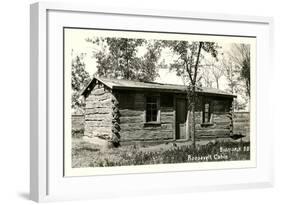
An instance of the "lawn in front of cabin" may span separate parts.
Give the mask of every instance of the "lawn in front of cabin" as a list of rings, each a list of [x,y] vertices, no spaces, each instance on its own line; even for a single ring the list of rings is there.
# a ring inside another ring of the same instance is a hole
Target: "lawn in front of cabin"
[[[117,148],[104,149],[97,145],[87,142],[81,138],[72,138],[72,168],[91,167],[104,167],[117,166],[140,165],[162,164],[183,163],[201,162],[220,161],[250,160],[250,142],[240,141],[209,140],[202,141],[198,141],[195,149],[191,144],[191,142],[164,142],[158,145],[144,144],[140,144],[136,143],[131,145],[124,145]]]

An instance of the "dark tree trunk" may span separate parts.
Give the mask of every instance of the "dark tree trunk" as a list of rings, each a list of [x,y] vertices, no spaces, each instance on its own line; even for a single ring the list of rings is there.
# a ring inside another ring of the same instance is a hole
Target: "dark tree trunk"
[[[192,84],[191,96],[192,102],[191,102],[192,120],[192,142],[194,149],[196,146],[196,140],[195,119],[195,111],[196,89],[197,78],[199,62],[201,51],[203,44],[203,42],[200,42],[199,45],[198,51],[196,59],[196,62],[194,68],[194,77],[190,79]],[[191,77],[191,72],[190,75]]]
[[[191,100],[191,104],[192,120],[192,144],[194,148],[196,147],[196,143],[195,130],[195,85],[192,86]]]

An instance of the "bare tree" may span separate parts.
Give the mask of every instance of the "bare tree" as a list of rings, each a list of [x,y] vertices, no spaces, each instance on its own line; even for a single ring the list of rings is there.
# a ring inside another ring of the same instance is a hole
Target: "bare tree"
[[[221,60],[224,70],[224,75],[226,78],[228,87],[227,91],[232,93],[233,94],[238,94],[241,99],[234,99],[234,103],[233,105],[235,110],[238,110],[245,109],[248,100],[247,98],[245,90],[245,87],[242,82],[241,84],[240,75],[240,67],[236,64],[234,63],[232,59],[224,56],[225,57]]]
[[[213,77],[215,84],[216,82],[216,88],[218,89],[220,88],[219,83],[221,77],[223,76],[224,72],[222,63],[216,59],[209,59],[211,60],[207,60],[206,69],[210,68],[209,73]]]
[[[222,59],[222,63],[224,68],[224,74],[228,82],[228,84],[229,90],[227,90],[233,94],[236,93],[235,90],[235,88],[237,88],[239,81],[238,83],[237,72],[238,72],[236,66],[235,68],[235,64],[230,60],[225,57]]]
[[[201,81],[203,82],[203,86],[205,87],[212,88],[213,86],[214,81],[211,74],[210,69],[207,67],[204,68],[206,69],[202,69]]]

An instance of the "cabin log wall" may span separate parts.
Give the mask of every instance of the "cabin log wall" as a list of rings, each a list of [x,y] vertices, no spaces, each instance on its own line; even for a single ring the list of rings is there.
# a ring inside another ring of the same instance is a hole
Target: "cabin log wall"
[[[121,129],[119,133],[121,138],[121,142],[124,141],[133,141],[166,140],[172,140],[174,133],[174,112],[173,107],[160,107],[160,124],[149,124],[145,123],[145,107],[146,93],[139,92],[135,93],[123,92],[116,92],[115,95],[119,102],[120,122],[120,127]]]
[[[229,138],[231,133],[232,128],[231,105],[232,101],[231,99],[215,97],[207,97],[201,96],[198,100],[195,115],[195,133],[196,139],[219,138]],[[210,112],[211,114],[211,119],[209,123],[203,123],[203,109],[204,103],[209,103],[211,108]],[[189,121],[191,127],[191,121],[192,123],[191,117]]]
[[[170,94],[171,104],[166,102],[162,104],[161,99],[166,94],[160,93],[148,93],[141,91],[115,91],[113,92],[101,83],[97,82],[94,86],[89,94],[86,98],[85,117],[85,128],[84,135],[90,137],[97,137],[111,141],[117,139],[122,142],[135,141],[150,141],[173,140],[175,139],[175,122],[176,118],[175,105],[175,99],[179,97],[186,98],[186,95]],[[196,139],[221,138],[229,138],[232,128],[231,106],[232,100],[231,98],[204,96],[199,96],[196,103],[195,122],[195,131]],[[160,123],[151,124],[145,123],[146,95],[156,95],[160,97]],[[203,124],[203,107],[206,102],[210,103],[211,108],[211,120],[209,124]],[[191,131],[192,113],[189,111],[189,132]],[[188,136],[192,136],[190,132]]]
[[[104,86],[103,84],[97,82],[91,92],[87,97],[86,99],[85,116],[85,128],[84,135],[88,137],[97,137],[108,140],[111,140],[112,136],[112,95],[109,89]]]

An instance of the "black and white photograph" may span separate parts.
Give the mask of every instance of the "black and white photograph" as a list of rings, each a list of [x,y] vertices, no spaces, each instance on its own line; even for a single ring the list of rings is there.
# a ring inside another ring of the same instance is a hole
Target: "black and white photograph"
[[[65,161],[70,162],[70,169],[88,169],[122,167],[140,167],[150,165],[156,166],[160,165],[173,166],[177,164],[183,164],[187,167],[204,165],[204,169],[211,169],[214,163],[237,162],[246,162],[254,160],[255,146],[255,138],[252,124],[254,115],[250,112],[254,109],[255,104],[252,91],[254,84],[253,77],[255,73],[255,37],[209,35],[205,34],[191,34],[138,31],[112,30],[88,28],[76,28],[64,27],[64,107],[65,119],[64,124],[65,156]],[[236,163],[234,168],[245,167]]]

